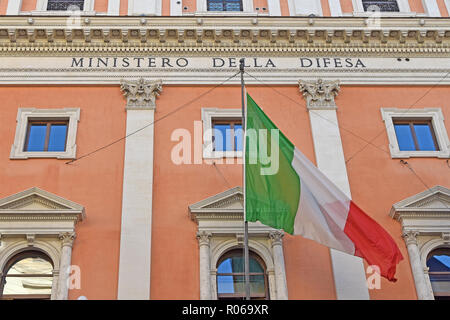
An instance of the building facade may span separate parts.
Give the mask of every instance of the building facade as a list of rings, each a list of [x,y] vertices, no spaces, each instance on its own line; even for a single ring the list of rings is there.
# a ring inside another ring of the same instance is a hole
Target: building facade
[[[313,163],[393,237],[404,257],[397,270],[395,284],[377,277],[376,268],[363,260],[255,222],[249,225],[250,267],[253,299],[444,299],[450,297],[450,74],[450,0],[73,0],[0,0],[0,233],[0,297],[4,299],[26,298],[49,299],[239,299],[243,297],[242,253],[243,235],[241,80],[238,61],[244,57],[246,90],[279,128]]]

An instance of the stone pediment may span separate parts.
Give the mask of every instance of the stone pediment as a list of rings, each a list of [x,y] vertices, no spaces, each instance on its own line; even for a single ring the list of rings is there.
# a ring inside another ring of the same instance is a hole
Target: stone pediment
[[[243,209],[243,195],[241,187],[236,187],[226,191],[210,197],[189,206],[190,215],[193,220],[196,220],[201,217],[199,216],[211,218],[215,217],[217,218],[226,216],[231,219],[233,215],[236,218],[242,219]]]
[[[390,216],[398,220],[403,217],[422,216],[426,215],[429,217],[446,215],[450,216],[450,189],[442,186],[436,186],[434,187],[415,195],[401,201],[393,205],[390,214]]]
[[[38,215],[52,216],[56,215],[63,216],[76,216],[76,220],[82,220],[84,217],[84,207],[72,201],[68,200],[46,191],[36,187],[34,187],[29,189],[7,197],[0,200],[0,216],[8,216],[12,218],[15,216],[24,218],[31,215],[35,216]]]

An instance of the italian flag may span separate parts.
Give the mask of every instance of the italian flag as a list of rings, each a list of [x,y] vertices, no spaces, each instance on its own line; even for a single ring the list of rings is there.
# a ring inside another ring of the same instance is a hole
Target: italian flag
[[[245,201],[246,221],[253,222],[257,221],[277,229],[282,229],[289,234],[302,236],[334,249],[364,258],[368,264],[379,266],[381,275],[391,281],[395,281],[396,266],[403,258],[396,244],[389,234],[376,222],[366,214],[298,150],[278,129],[247,93],[245,155]],[[278,159],[269,159],[259,154],[278,152]]]

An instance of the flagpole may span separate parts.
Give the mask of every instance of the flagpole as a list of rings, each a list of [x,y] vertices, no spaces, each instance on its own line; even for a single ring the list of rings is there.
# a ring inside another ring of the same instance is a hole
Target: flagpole
[[[241,84],[241,93],[242,115],[243,140],[243,150],[242,154],[243,166],[243,200],[244,234],[244,267],[245,289],[245,294],[246,300],[250,300],[250,290],[249,267],[249,260],[248,237],[248,223],[246,217],[245,176],[245,160],[246,138],[246,129],[245,106],[245,94],[244,71],[244,67],[245,59],[241,57],[240,62]]]

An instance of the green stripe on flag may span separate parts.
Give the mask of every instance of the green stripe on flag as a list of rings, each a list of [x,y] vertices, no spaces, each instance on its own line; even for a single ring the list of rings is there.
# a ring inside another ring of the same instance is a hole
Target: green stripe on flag
[[[245,158],[245,172],[246,220],[252,222],[259,221],[264,224],[278,229],[282,229],[288,233],[293,234],[295,216],[298,208],[300,197],[300,181],[299,177],[291,165],[294,154],[294,146],[271,121],[247,93],[246,143]],[[259,155],[261,148],[270,153],[272,141],[271,137],[273,133],[272,129],[278,130],[279,134],[279,157],[271,161],[278,161],[278,169],[275,174],[266,175],[262,174],[269,166],[275,164],[267,164]],[[260,140],[259,130],[267,131],[267,139]],[[249,154],[251,150],[257,150],[257,156]],[[256,132],[257,134],[251,135],[251,131]],[[256,135],[258,139],[254,138]]]

